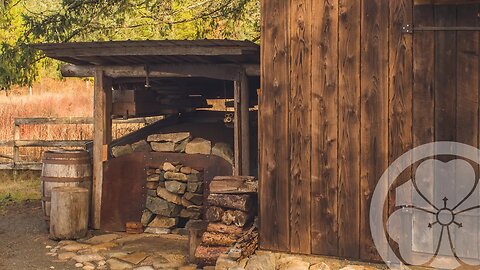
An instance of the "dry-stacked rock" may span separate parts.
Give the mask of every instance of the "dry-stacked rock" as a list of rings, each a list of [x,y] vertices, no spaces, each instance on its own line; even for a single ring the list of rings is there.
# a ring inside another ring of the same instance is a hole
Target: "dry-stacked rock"
[[[146,227],[145,232],[158,234],[169,233],[178,228],[183,228],[185,224],[188,220],[198,220],[201,216],[201,211],[203,203],[203,192],[204,190],[202,169],[185,166],[179,163],[171,162],[165,162],[161,168],[147,168],[147,195],[146,208],[143,213],[141,222]]]
[[[233,165],[233,154],[232,147],[228,144],[220,142],[214,144],[210,141],[200,138],[193,138],[189,132],[180,132],[176,133],[169,133],[155,134],[148,136],[145,140],[141,140],[135,143],[112,147],[111,151],[112,157],[118,157],[135,152],[172,152],[190,154],[216,155],[224,159]]]

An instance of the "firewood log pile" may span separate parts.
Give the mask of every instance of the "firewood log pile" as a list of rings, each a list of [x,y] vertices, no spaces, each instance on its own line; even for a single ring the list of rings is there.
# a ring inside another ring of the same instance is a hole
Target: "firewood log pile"
[[[205,265],[213,265],[219,256],[228,252],[235,253],[235,259],[239,259],[251,255],[256,249],[258,245],[258,232],[255,220],[257,213],[257,198],[258,182],[254,177],[246,176],[217,176],[209,183],[208,190],[209,190],[206,202],[205,218],[209,223],[206,230],[203,234],[201,240],[201,244],[196,248],[195,257],[198,263]]]

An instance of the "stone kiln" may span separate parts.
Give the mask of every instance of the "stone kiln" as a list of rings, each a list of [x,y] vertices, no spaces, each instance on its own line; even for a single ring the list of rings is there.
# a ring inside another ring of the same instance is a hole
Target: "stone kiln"
[[[188,132],[174,132],[153,134],[144,139],[131,144],[116,146],[111,149],[111,154],[114,158],[110,160],[106,169],[106,177],[103,189],[108,191],[107,198],[103,201],[102,214],[104,220],[103,229],[114,230],[123,230],[126,222],[142,222],[146,232],[160,234],[171,233],[186,234],[185,226],[189,220],[197,220],[202,218],[204,211],[203,207],[207,184],[217,175],[232,175],[233,152],[229,144],[222,142],[213,143],[208,140],[199,137],[195,138]],[[112,190],[124,190],[124,196],[112,196]]]

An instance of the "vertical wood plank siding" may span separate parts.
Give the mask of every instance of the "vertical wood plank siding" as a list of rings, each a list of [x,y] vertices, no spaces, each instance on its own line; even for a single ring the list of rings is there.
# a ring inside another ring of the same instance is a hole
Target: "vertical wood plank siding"
[[[338,144],[338,237],[338,255],[344,257],[355,258],[359,257],[360,225],[360,131],[360,7],[360,1],[339,0],[339,50],[338,54],[339,72],[339,88],[338,133],[339,137]],[[327,230],[326,234],[332,234],[334,231]]]
[[[262,249],[308,254],[328,255],[372,261],[380,259],[371,238],[369,219],[370,200],[379,179],[390,163],[415,146],[438,140],[455,140],[474,146],[479,146],[479,33],[471,31],[416,32],[412,34],[402,33],[402,27],[408,24],[417,26],[477,26],[478,4],[460,6],[448,5],[430,5],[414,6],[413,0],[262,0],[262,88],[260,92],[260,122],[259,126],[260,160],[260,243]],[[425,245],[430,235],[412,236],[412,245],[419,250],[429,249]],[[386,214],[396,211],[395,192],[390,192],[384,207]],[[402,173],[394,183],[394,189],[412,178],[412,169]]]
[[[311,29],[310,24],[311,0],[291,0],[290,33],[290,65],[291,69],[290,78],[291,78],[289,106],[289,127],[290,153],[290,248],[292,252],[309,254],[311,252],[310,241],[310,199],[311,183],[310,179],[311,173],[311,155],[305,155],[311,152],[311,71]]]
[[[413,141],[412,128],[413,113],[412,109],[413,103],[412,96],[413,74],[412,70],[413,66],[413,36],[402,33],[402,27],[407,24],[410,24],[413,20],[412,0],[399,0],[390,2],[390,18],[389,45],[389,65],[390,69],[389,76],[389,126],[388,130],[389,134],[389,149],[388,164],[392,163],[403,154],[412,148]],[[388,212],[392,213],[397,210],[395,202],[396,196],[395,188],[399,187],[412,178],[412,171],[409,170],[402,173],[397,179],[392,189],[389,193],[389,199]],[[398,252],[396,244],[399,239],[392,239],[389,244]],[[411,240],[409,235],[398,236]],[[391,224],[397,228],[405,224]],[[390,182],[396,179],[389,179]],[[398,170],[396,167],[391,169]]]
[[[336,255],[338,247],[338,237],[337,192],[338,180],[337,176],[338,114],[338,63],[337,59],[338,49],[338,2],[333,0],[325,1],[312,1],[312,16],[319,18],[312,21],[312,130],[311,177],[311,213],[312,253],[330,255]]]
[[[263,59],[270,59],[262,64],[262,88],[260,96],[262,110],[260,122],[262,128],[259,132],[260,156],[260,178],[265,180],[260,182],[259,193],[264,200],[260,203],[260,233],[263,237],[260,241],[263,248],[280,251],[290,251],[289,189],[290,181],[290,155],[288,123],[289,119],[290,61],[289,20],[289,2],[281,0],[262,2],[262,12],[263,16],[262,23],[262,51]]]

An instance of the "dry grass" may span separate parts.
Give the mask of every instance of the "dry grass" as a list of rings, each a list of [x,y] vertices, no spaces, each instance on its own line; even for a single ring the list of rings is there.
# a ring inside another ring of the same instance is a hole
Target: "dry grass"
[[[7,204],[17,202],[29,200],[37,200],[41,198],[40,189],[39,190],[40,184],[39,172],[19,172],[14,178],[13,172],[9,171],[0,171],[0,209]]]
[[[14,88],[8,97],[4,94],[0,98],[0,140],[13,140],[13,124],[14,118],[29,117],[91,117],[93,114],[93,87],[91,82],[78,79],[69,79],[60,81],[51,79],[44,79],[33,86],[33,95],[29,96],[29,88]],[[21,127],[21,139],[42,140],[87,140],[91,139],[93,130],[91,125],[30,125]],[[38,148],[20,148],[21,159],[25,161],[35,161],[40,159],[42,152],[46,149]],[[129,125],[114,125],[113,130],[113,137],[117,138],[125,134],[141,127],[141,125],[135,124]],[[12,148],[0,147],[0,154],[12,156]],[[1,162],[6,162],[4,158]]]
[[[13,140],[13,124],[14,118],[29,117],[91,117],[93,113],[93,83],[78,79],[57,80],[51,79],[44,79],[32,86],[33,94],[29,95],[29,88],[14,88],[7,96],[4,92],[0,92],[0,140]],[[19,172],[14,176],[12,171],[0,171],[0,209],[5,205],[14,202],[36,199],[40,199],[40,172]],[[91,140],[93,130],[91,125],[30,125],[21,127],[21,139],[52,140]],[[39,161],[45,148],[20,148],[21,159],[25,161]],[[112,132],[115,139],[144,126],[139,124],[119,124],[114,126]],[[0,147],[0,154],[12,155],[12,147]],[[0,159],[0,162],[9,162],[5,159]]]

